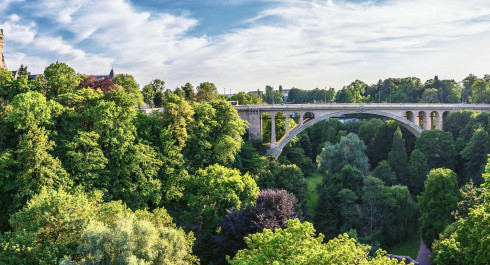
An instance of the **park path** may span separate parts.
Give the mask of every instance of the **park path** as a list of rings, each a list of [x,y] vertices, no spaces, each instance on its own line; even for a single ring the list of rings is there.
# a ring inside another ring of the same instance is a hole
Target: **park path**
[[[431,251],[428,249],[422,239],[420,239],[420,247],[417,255],[416,260],[421,265],[428,265],[432,264],[430,262],[429,255],[432,255]]]

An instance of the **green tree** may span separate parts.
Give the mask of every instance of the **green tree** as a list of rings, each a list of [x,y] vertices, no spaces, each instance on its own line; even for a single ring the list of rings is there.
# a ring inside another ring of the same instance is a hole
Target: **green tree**
[[[184,153],[189,166],[193,169],[203,168],[209,165],[217,163],[225,165],[234,161],[236,155],[239,151],[243,142],[242,135],[246,133],[247,123],[240,118],[235,108],[227,102],[223,101],[215,101],[208,104],[194,104],[194,110],[195,112],[193,121],[189,125],[189,137],[185,147]]]
[[[163,208],[157,208],[150,212],[144,210],[132,211],[119,201],[102,203],[102,193],[98,192],[85,194],[78,188],[72,193],[44,189],[30,200],[26,207],[11,217],[10,222],[13,230],[4,234],[0,239],[0,263],[6,264],[77,264],[111,262],[111,257],[124,259],[127,252],[135,255],[138,259],[151,260],[156,264],[182,264],[194,263],[197,259],[190,253],[194,238],[192,234],[185,234],[182,229],[176,229],[171,218]]]
[[[62,94],[67,93],[73,92],[79,84],[81,80],[80,76],[76,74],[75,70],[64,63],[60,63],[56,62],[49,65],[44,71],[44,75],[47,81],[46,84],[47,91],[46,95],[49,97],[55,97]]]
[[[391,150],[388,155],[388,161],[391,167],[397,176],[398,180],[397,182],[403,185],[407,186],[409,181],[408,176],[408,164],[407,153],[405,147],[405,141],[402,136],[402,133],[399,126],[394,134],[392,143]]]
[[[359,169],[363,174],[367,174],[369,167],[368,159],[364,152],[367,148],[357,135],[351,133],[348,135],[341,138],[339,143],[334,145],[328,142],[326,144],[324,148],[317,158],[317,160],[319,171],[331,175],[341,171],[345,164],[349,164]]]
[[[86,132],[80,131],[74,138],[72,142],[66,144],[67,151],[64,163],[64,167],[70,174],[75,183],[85,186],[87,190],[91,190],[96,187],[107,187],[109,183],[105,177],[108,172],[105,169],[108,161],[98,143],[99,135],[93,132]]]
[[[472,84],[471,88],[472,94],[471,99],[472,103],[489,103],[490,101],[490,88],[489,83],[483,80],[479,79]]]
[[[339,207],[340,211],[341,223],[340,232],[343,233],[356,228],[360,225],[361,221],[360,212],[360,206],[355,202],[359,199],[355,192],[349,189],[341,189],[337,195],[337,197],[340,203]]]
[[[451,169],[455,169],[456,158],[457,152],[456,154],[455,144],[451,133],[438,130],[425,130],[416,141],[415,149],[419,150],[426,156],[428,165],[430,169],[439,168],[445,167]]]
[[[196,98],[197,102],[209,102],[214,100],[217,99],[218,95],[219,95],[216,87],[215,84],[209,82],[205,82],[200,84],[197,88],[197,93]]]
[[[385,160],[382,160],[378,165],[373,172],[373,176],[382,180],[388,185],[391,186],[396,184],[397,182],[397,177],[396,173],[392,171],[392,168],[389,162]]]
[[[346,103],[357,103],[366,102],[367,98],[363,97],[366,91],[366,84],[359,80],[357,80],[353,82],[346,88]]]
[[[369,258],[369,252],[370,246],[357,243],[355,239],[349,237],[347,234],[341,235],[337,238],[330,240],[327,244],[322,243],[324,237],[321,233],[318,237],[315,237],[315,230],[312,224],[307,222],[301,223],[298,219],[288,220],[288,228],[284,229],[276,229],[273,233],[270,229],[266,229],[261,233],[252,234],[245,238],[248,248],[240,251],[233,259],[228,261],[233,265],[244,264],[355,264],[397,264],[396,259],[390,259],[384,256],[384,252],[378,252],[376,258]]]
[[[409,181],[408,186],[412,194],[419,195],[424,189],[424,182],[426,179],[430,169],[426,157],[421,151],[416,149],[411,154],[408,166],[409,176]]]
[[[190,178],[187,186],[186,199],[188,205],[192,210],[191,214],[192,222],[196,221],[202,225],[204,231],[214,228],[218,223],[226,214],[226,210],[232,208],[239,210],[254,203],[259,190],[253,178],[247,174],[243,175],[237,170],[226,168],[220,165],[213,165],[203,169],[198,170],[193,178]]]
[[[393,137],[395,132],[400,125],[395,121],[390,121],[385,122],[380,126],[375,135],[374,141],[370,147],[367,151],[367,154],[373,167],[375,167],[380,161],[388,159],[388,155],[391,149],[393,141]]]
[[[184,91],[186,99],[191,102],[195,101],[196,100],[196,96],[195,94],[193,85],[191,83],[187,82],[183,87],[182,85],[182,90]]]
[[[133,76],[128,74],[117,74],[112,80],[115,84],[121,86],[126,93],[130,95],[131,95],[132,103],[133,105],[137,105],[138,107],[142,107],[143,105],[143,96],[140,90],[140,88],[138,84],[135,80]]]
[[[462,264],[487,264],[489,259],[490,247],[488,240],[490,233],[490,192],[488,183],[490,183],[490,163],[487,163],[486,169],[484,175],[485,181],[483,185],[483,203],[475,205],[470,209],[467,217],[460,219],[445,230],[440,239],[433,244],[434,264]]]
[[[83,231],[79,252],[82,256],[84,260],[83,264],[182,264],[197,264],[197,259],[191,255],[191,250],[187,236],[183,230],[170,227],[164,227],[156,225],[147,220],[138,219],[132,215],[128,217],[120,217],[117,221],[115,227],[110,227],[102,223],[97,221],[89,223]]]
[[[438,94],[438,93],[437,89],[433,88],[428,88],[423,92],[422,97],[420,101],[422,103],[439,103]]]
[[[431,246],[434,241],[443,230],[448,225],[453,221],[451,214],[452,211],[456,210],[458,201],[460,196],[457,183],[456,174],[449,169],[440,168],[431,170],[425,183],[425,191],[418,197],[420,212],[421,234],[427,246]]]
[[[143,99],[144,103],[148,104],[151,107],[161,107],[161,103],[159,106],[156,106],[155,101],[155,96],[156,98],[158,92],[163,92],[165,89],[165,82],[159,79],[155,79],[148,84],[143,87],[142,91]]]
[[[308,198],[307,189],[307,182],[303,175],[302,170],[295,165],[282,165],[274,161],[270,161],[268,167],[264,171],[260,173],[258,177],[257,184],[261,190],[268,189],[277,189],[284,190],[294,195],[297,200],[297,204],[302,211],[306,211],[306,203]]]
[[[461,152],[461,157],[465,160],[464,168],[464,172],[465,178],[463,182],[464,183],[471,179],[472,179],[474,183],[478,185],[482,183],[484,179],[480,176],[484,170],[484,166],[487,158],[488,134],[483,128],[478,128],[473,134],[470,140],[466,145],[466,146]]]

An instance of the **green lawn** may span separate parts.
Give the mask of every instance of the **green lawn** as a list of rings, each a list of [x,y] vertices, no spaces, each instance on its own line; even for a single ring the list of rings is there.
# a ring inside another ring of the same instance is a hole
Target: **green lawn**
[[[310,196],[310,197],[307,203],[308,207],[308,210],[311,215],[313,215],[315,209],[318,203],[318,195],[316,187],[322,183],[323,176],[320,173],[316,172],[306,178],[308,185],[307,191]]]
[[[419,248],[420,244],[420,240],[419,237],[414,237],[414,238],[396,245],[389,248],[387,250],[388,253],[391,254],[406,256],[409,256],[415,259],[417,255]]]

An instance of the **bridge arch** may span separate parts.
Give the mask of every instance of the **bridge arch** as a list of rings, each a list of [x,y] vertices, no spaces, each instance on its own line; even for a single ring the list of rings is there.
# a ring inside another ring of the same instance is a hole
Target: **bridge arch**
[[[281,139],[279,143],[273,148],[268,150],[267,154],[272,155],[277,159],[280,155],[284,147],[297,135],[307,128],[321,121],[329,120],[330,118],[337,117],[342,115],[355,114],[360,114],[358,113],[375,115],[389,118],[394,120],[398,122],[406,128],[411,132],[418,138],[423,131],[423,129],[415,124],[415,123],[400,116],[385,112],[381,111],[369,110],[365,110],[361,112],[353,110],[351,111],[342,111],[330,113],[319,117],[316,116],[308,122],[303,124],[292,131]]]

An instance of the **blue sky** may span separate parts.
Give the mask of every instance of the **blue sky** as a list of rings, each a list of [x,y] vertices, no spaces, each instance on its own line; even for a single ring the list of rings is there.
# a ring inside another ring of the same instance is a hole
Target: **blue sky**
[[[309,89],[328,87],[340,88],[357,79],[373,84],[383,78],[415,76],[425,80],[437,75],[441,78],[461,80],[470,73],[482,76],[490,71],[490,0],[395,0],[391,1],[297,0],[231,0],[227,1],[209,0],[68,0],[1,0],[0,5],[0,28],[4,28],[5,38],[4,55],[9,69],[15,69],[22,64],[27,65],[32,73],[40,73],[51,63],[57,60],[68,63],[78,72],[90,74],[106,74],[112,66],[117,73],[131,73],[142,86],[156,78],[163,79],[171,90],[190,81],[196,86],[205,81],[214,82],[221,92],[225,88],[234,92],[262,89],[267,85]]]

